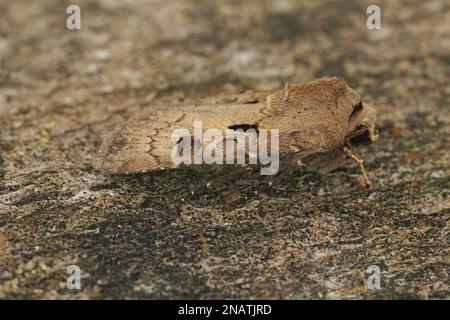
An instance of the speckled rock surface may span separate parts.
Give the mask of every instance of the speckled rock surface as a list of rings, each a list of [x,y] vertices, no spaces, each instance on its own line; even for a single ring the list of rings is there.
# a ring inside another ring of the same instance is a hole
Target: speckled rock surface
[[[0,1],[0,298],[45,298],[72,299],[95,298],[247,298],[296,299],[449,298],[450,83],[450,4],[446,1],[369,1],[381,5],[383,30],[367,30],[366,23],[368,2],[330,1],[231,1],[81,1],[82,30],[70,31],[65,28],[66,4],[60,1]],[[379,111],[380,141],[358,148],[376,184],[369,190],[359,188],[354,181],[360,174],[353,163],[327,175],[297,173],[268,190],[261,181],[240,179],[223,188],[180,201],[194,185],[210,180],[214,173],[196,173],[183,170],[133,176],[109,176],[93,170],[91,165],[104,134],[122,125],[128,118],[152,111],[154,101],[172,103],[225,92],[236,93],[248,89],[276,89],[286,81],[303,82],[330,75],[340,75]],[[381,290],[368,290],[363,279],[369,265],[379,265],[381,272]],[[81,267],[82,290],[68,290],[66,284],[68,265]]]

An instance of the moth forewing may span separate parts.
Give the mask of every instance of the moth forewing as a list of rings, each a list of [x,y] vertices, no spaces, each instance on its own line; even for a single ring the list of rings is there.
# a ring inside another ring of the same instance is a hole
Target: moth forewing
[[[200,148],[191,147],[190,151],[195,153],[190,165],[203,163],[203,154],[208,143],[204,144],[204,131],[210,136],[213,131],[217,135],[218,131],[222,132],[225,138],[226,130],[238,124],[247,124],[252,125],[261,114],[261,110],[264,106],[264,103],[239,104],[228,103],[218,104],[205,104],[201,103],[172,106],[168,105],[153,106],[147,114],[139,116],[132,120],[123,128],[111,134],[105,139],[98,156],[94,162],[94,166],[97,170],[112,173],[132,173],[145,172],[167,168],[173,168],[188,161],[188,137],[192,138],[193,146],[200,146]],[[212,151],[213,145],[207,151]],[[186,150],[184,154],[179,153]]]

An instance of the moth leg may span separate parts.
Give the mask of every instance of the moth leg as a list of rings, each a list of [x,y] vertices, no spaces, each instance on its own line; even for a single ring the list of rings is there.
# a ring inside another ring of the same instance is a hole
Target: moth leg
[[[348,144],[344,146],[344,149],[343,149],[347,156],[349,156],[353,161],[357,163],[361,171],[365,181],[366,184],[369,188],[371,185],[371,183],[366,169],[364,165],[364,160],[359,157],[356,153],[350,146],[349,144]]]
[[[287,171],[288,172],[283,172],[279,174],[275,177],[270,180],[269,180],[268,184],[269,188],[272,188],[273,185],[277,185],[281,183],[291,172]]]
[[[248,173],[248,176],[256,169],[249,166],[243,166],[235,169],[233,169],[229,172],[217,177],[210,182],[209,181],[209,185],[213,185],[219,182],[224,182],[233,180],[245,174],[243,173]]]
[[[271,187],[275,184],[281,183],[289,176],[303,166],[302,159],[307,157],[316,153],[322,152],[322,149],[319,147],[315,147],[308,150],[297,152],[292,153],[284,154],[280,156],[280,169],[282,165],[284,169],[279,171],[275,176],[269,176],[268,180],[268,186]]]
[[[282,182],[295,171],[291,169],[293,168],[286,168],[286,170],[284,170],[278,173],[274,176],[272,176],[269,178],[268,185],[270,189],[273,185],[276,185]]]
[[[199,193],[204,187],[209,188],[217,184],[222,183],[226,181],[234,180],[237,177],[242,176],[245,172],[249,173],[248,177],[249,176],[250,176],[252,172],[256,169],[248,166],[243,166],[232,170],[229,172],[219,176],[209,181],[206,185],[207,186],[200,186],[195,189],[191,191],[192,195]]]

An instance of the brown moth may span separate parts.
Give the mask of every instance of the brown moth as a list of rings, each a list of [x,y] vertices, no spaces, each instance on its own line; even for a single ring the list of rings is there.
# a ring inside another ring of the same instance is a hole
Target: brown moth
[[[178,128],[186,128],[192,133],[194,121],[202,121],[203,130],[214,128],[224,130],[234,128],[279,129],[279,139],[280,159],[285,161],[280,166],[281,171],[288,171],[299,164],[310,170],[325,172],[337,168],[347,156],[357,162],[368,186],[370,182],[362,160],[356,155],[350,144],[352,139],[365,134],[373,141],[377,139],[377,131],[375,127],[376,113],[373,108],[362,102],[361,97],[340,78],[332,77],[320,79],[306,84],[286,84],[284,88],[273,92],[247,92],[238,96],[218,99],[207,99],[195,104],[167,105],[154,106],[151,113],[128,124],[110,137],[102,146],[98,157],[93,164],[96,169],[111,173],[136,173],[176,167],[171,158],[171,151],[177,142],[171,141],[171,133]]]

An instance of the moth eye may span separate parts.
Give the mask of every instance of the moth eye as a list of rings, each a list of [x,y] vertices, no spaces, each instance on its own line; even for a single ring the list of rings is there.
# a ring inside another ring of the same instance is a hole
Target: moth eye
[[[362,111],[363,107],[362,101],[359,102],[359,103],[354,106],[351,114],[349,118],[350,119],[356,115],[360,112]]]

